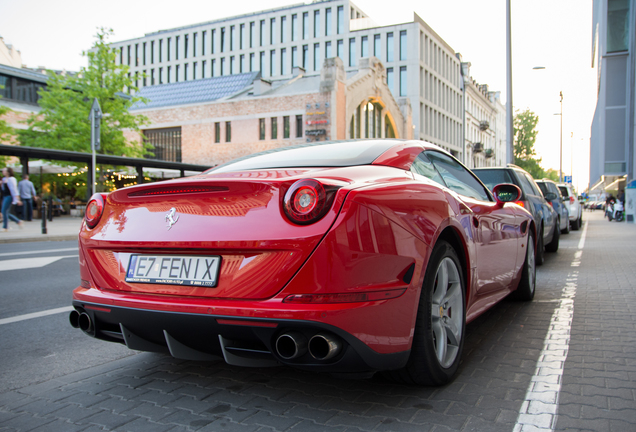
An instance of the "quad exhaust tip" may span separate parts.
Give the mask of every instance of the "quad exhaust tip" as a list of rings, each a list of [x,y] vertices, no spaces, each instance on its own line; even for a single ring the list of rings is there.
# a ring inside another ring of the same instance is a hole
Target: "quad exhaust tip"
[[[74,328],[79,328],[79,321],[80,313],[76,310],[72,310],[69,315],[69,319],[70,325]]]
[[[78,324],[80,329],[85,332],[88,333],[92,332],[93,328],[93,324],[91,319],[89,315],[85,312],[79,314]]]
[[[300,357],[306,353],[308,342],[306,337],[301,332],[290,332],[280,335],[276,340],[275,347],[277,352],[280,357],[286,360],[294,359]]]
[[[309,352],[314,359],[319,360],[328,360],[338,355],[342,348],[342,344],[341,340],[331,335],[324,333],[318,333],[311,338],[308,345]]]

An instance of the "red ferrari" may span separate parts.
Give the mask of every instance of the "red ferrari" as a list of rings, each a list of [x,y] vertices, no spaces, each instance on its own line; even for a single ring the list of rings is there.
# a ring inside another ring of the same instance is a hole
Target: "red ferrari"
[[[135,350],[164,352],[181,359],[206,360],[222,357],[228,364],[257,367],[283,365],[309,370],[366,376],[382,370],[400,382],[437,386],[449,382],[458,369],[465,335],[465,325],[513,291],[520,299],[532,300],[535,289],[535,228],[532,216],[515,202],[521,192],[511,183],[495,186],[492,193],[465,167],[441,148],[419,141],[363,140],[347,142],[321,142],[274,150],[238,159],[193,177],[131,187],[91,197],[79,236],[80,286],[74,290],[70,324],[99,339],[122,343]]]

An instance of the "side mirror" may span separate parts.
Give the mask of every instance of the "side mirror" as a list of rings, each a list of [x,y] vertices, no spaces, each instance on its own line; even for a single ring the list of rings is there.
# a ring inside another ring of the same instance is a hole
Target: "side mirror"
[[[513,184],[504,184],[497,184],[493,189],[493,194],[498,205],[498,206],[502,207],[506,203],[510,202],[514,202],[521,198],[522,193],[519,187]]]
[[[545,194],[545,199],[548,201],[552,201],[557,199],[557,198],[556,194],[552,192],[547,192],[549,193]]]

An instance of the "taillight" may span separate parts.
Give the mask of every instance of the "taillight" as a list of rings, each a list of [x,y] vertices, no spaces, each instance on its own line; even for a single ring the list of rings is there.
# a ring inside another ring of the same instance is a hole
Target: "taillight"
[[[102,194],[94,194],[91,198],[86,208],[85,216],[85,220],[88,227],[92,229],[97,225],[103,213],[104,207],[104,202]]]
[[[289,188],[285,195],[283,203],[284,212],[291,222],[301,225],[307,225],[318,221],[326,214],[333,202],[335,192],[340,186],[327,185],[313,179],[305,179],[296,182]]]
[[[526,207],[525,206],[523,201],[518,201],[514,203],[522,207]]]
[[[569,198],[570,200],[570,204],[572,204],[576,201],[575,200],[574,196],[570,196]]]

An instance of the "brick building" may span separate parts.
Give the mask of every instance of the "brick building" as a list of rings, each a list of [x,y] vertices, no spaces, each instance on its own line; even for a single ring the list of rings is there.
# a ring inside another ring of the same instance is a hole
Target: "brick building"
[[[150,123],[142,132],[155,148],[155,158],[180,162],[215,165],[249,154],[270,149],[313,141],[390,137],[413,139],[413,127],[409,98],[394,99],[387,84],[385,68],[376,57],[359,59],[358,70],[346,73],[341,58],[333,57],[324,60],[319,75],[305,73],[304,68],[294,68],[291,77],[274,81],[263,79],[259,71],[145,87],[137,94],[147,99],[147,103],[137,103],[130,111],[148,116]],[[129,138],[135,138],[130,131]]]

